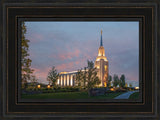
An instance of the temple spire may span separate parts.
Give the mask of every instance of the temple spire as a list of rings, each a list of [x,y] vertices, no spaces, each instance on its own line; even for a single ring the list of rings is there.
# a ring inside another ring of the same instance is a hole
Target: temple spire
[[[103,46],[102,37],[102,28],[101,30],[101,37],[100,46]]]

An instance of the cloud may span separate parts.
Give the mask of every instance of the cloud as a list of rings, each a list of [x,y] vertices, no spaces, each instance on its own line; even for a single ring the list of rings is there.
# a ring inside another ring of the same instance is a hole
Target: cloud
[[[31,44],[35,44],[39,42],[44,40],[44,36],[42,34],[36,33],[30,33],[27,37],[30,41],[31,42],[33,43]]]
[[[61,71],[66,71],[70,72],[68,70],[72,69],[74,65],[74,62],[68,62],[70,63],[60,64],[62,65],[57,65],[56,68],[57,70],[63,72]]]
[[[47,77],[49,69],[49,67],[43,68],[38,67],[40,68],[36,68],[32,67],[32,69],[34,69],[33,75],[34,74],[38,80],[38,82],[41,82],[46,84]]]
[[[27,22],[27,33],[26,37],[30,40],[29,53],[30,51],[30,57],[32,60],[31,66],[35,69],[35,73],[40,81],[45,81],[49,70],[52,66],[56,66],[58,72],[65,71],[71,71],[79,69],[87,66],[87,60],[95,61],[98,54],[98,50],[100,41],[100,30],[97,30],[101,25],[103,29],[103,43],[105,50],[106,56],[109,61],[109,74],[117,74],[120,76],[123,72],[128,80],[133,80],[138,81],[138,28],[135,23],[130,22],[126,22],[122,23],[118,22],[109,22],[111,23],[105,22],[101,23],[101,22],[94,23],[90,22],[88,23],[84,22],[75,23],[77,22],[55,22]]]
[[[63,61],[63,60],[72,59],[76,57],[78,58],[80,54],[80,50],[78,49],[73,50],[75,51],[66,51],[68,50],[64,51],[58,51],[58,53],[54,55],[52,55],[50,57],[54,56],[52,57],[55,59],[57,59]]]

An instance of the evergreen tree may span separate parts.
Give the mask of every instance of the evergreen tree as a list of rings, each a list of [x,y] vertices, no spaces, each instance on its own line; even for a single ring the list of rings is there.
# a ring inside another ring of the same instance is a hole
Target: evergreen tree
[[[97,85],[101,84],[100,83],[100,81],[98,77],[97,76],[97,72],[95,67],[94,69],[94,65],[93,61],[88,61],[88,65],[87,69],[88,67],[87,76],[87,80],[86,78],[87,82],[87,86],[88,90],[89,90]]]
[[[119,86],[121,87],[125,87],[125,75],[123,73],[120,78],[120,82]]]
[[[29,40],[25,38],[26,31],[26,27],[24,22],[23,21],[21,27],[22,29],[21,47],[21,64],[22,70],[21,68],[22,74],[22,87],[24,87],[26,89],[28,81],[35,82],[36,80],[35,76],[32,74],[34,70],[32,69],[31,68],[31,63],[32,61],[29,57],[29,52],[28,54],[29,46],[29,42],[30,42]]]
[[[83,78],[82,76],[83,80],[83,85],[84,89],[86,87],[86,83],[87,79],[86,81],[87,73],[86,67],[84,67]]]
[[[119,80],[118,75],[114,74],[113,80],[114,79],[113,84],[114,88],[115,86],[116,88],[119,83]]]
[[[130,82],[129,87],[132,87],[132,84]]]
[[[110,87],[111,86],[112,76],[110,74],[109,77],[107,84],[107,87]]]
[[[125,83],[125,87],[128,87],[128,83]]]
[[[75,84],[76,84],[80,87],[82,85],[83,75],[82,70],[78,70],[77,75],[76,73]]]
[[[49,83],[51,83],[54,87],[58,79],[59,75],[57,71],[54,66],[53,66],[51,70],[50,69],[47,77],[47,81],[49,81]]]

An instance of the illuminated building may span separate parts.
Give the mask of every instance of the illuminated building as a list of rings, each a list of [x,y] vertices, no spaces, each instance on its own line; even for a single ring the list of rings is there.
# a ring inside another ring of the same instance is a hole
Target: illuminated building
[[[75,78],[77,71],[74,71],[70,72],[61,72],[58,80],[57,83],[59,86],[75,86]]]
[[[101,31],[101,37],[100,46],[98,51],[98,55],[95,62],[95,66],[97,69],[97,74],[101,82],[102,83],[98,86],[106,86],[107,85],[108,77],[108,72],[109,74],[108,67],[108,61],[105,55],[105,50],[103,46],[102,35],[102,29]]]
[[[102,29],[101,32],[100,46],[98,51],[98,55],[95,62],[95,66],[97,69],[97,75],[99,78],[101,82],[98,86],[102,86],[106,87],[108,79],[108,74],[109,72],[108,67],[109,69],[108,62],[108,61],[105,55],[105,50],[103,46],[102,35]],[[71,72],[61,72],[58,80],[57,83],[60,86],[76,86],[75,82],[75,78],[78,71],[73,71]],[[84,71],[83,69],[82,71]]]

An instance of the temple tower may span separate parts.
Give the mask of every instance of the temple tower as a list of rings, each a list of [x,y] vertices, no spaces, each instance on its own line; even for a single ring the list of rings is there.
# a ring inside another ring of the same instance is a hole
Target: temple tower
[[[108,74],[109,72],[108,67],[109,69],[107,57],[105,55],[105,50],[103,46],[102,35],[102,31],[101,29],[101,33],[100,46],[98,51],[98,55],[95,62],[95,66],[97,69],[97,74],[101,82],[99,86],[106,87],[107,86],[108,78]]]

